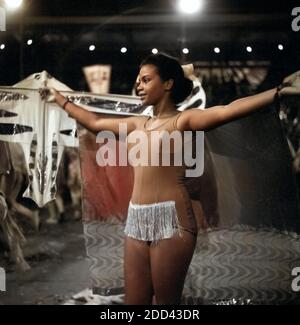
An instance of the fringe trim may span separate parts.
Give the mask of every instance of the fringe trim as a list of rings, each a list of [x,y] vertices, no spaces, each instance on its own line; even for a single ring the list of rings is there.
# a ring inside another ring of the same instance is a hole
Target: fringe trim
[[[155,242],[164,239],[170,238],[177,234],[180,234],[179,225],[175,203],[175,201],[166,201],[152,204],[134,204],[130,202],[128,212],[125,230],[125,234],[128,236],[138,240]]]

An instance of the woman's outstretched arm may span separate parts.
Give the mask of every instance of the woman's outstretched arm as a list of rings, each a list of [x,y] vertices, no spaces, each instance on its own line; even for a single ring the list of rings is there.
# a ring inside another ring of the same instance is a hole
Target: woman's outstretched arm
[[[193,109],[187,111],[182,114],[182,118],[178,120],[178,128],[184,130],[206,130],[211,129],[248,115],[253,112],[269,105],[274,101],[277,90],[276,88],[251,96],[236,100],[229,104],[228,105],[216,106],[205,110]]]
[[[119,115],[109,114],[96,113],[88,111],[81,107],[71,102],[67,101],[67,98],[65,97],[59,92],[54,89],[51,89],[51,92],[54,97],[55,102],[61,107],[73,118],[79,123],[87,129],[92,132],[96,134],[101,131],[112,131],[114,134],[119,135],[119,123],[126,123],[127,129],[127,133],[131,132],[135,129],[136,125],[136,116],[128,117]]]

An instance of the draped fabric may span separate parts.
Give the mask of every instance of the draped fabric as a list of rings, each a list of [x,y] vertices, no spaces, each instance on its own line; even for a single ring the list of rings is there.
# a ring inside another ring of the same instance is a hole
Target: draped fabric
[[[50,201],[55,199],[56,189],[56,181],[57,173],[65,147],[78,147],[78,140],[76,130],[76,122],[64,111],[55,104],[41,99],[39,89],[45,87],[52,87],[62,92],[73,101],[82,105],[87,109],[102,112],[117,114],[120,112],[127,115],[129,110],[139,112],[140,108],[136,98],[134,99],[130,96],[102,96],[85,93],[78,93],[74,92],[68,87],[50,75],[45,71],[39,73],[35,73],[11,87],[0,87],[0,140],[3,141],[19,143],[23,150],[28,178],[28,187],[23,195],[25,197],[31,198],[38,206],[42,207]],[[3,164],[2,169],[6,169],[5,164],[7,164],[7,153],[3,153]],[[98,109],[99,105],[102,109]]]
[[[300,241],[299,233],[300,229],[299,206],[295,176],[292,169],[292,159],[276,111],[270,107],[247,118],[229,124],[206,134],[209,159],[206,159],[205,170],[209,171],[212,167],[215,186],[210,189],[205,187],[199,191],[199,200],[203,205],[207,228],[199,233],[196,251],[186,280],[185,303],[198,303],[245,304],[249,303],[274,304],[299,303],[299,295],[290,288],[293,280],[292,270],[299,265]],[[217,198],[217,204],[213,206],[209,203],[210,197]]]
[[[69,118],[65,112],[59,109],[52,103],[47,103],[41,100],[38,89],[44,87],[54,87],[61,90],[71,90],[69,88],[50,76],[46,71],[39,73],[35,73],[12,87],[0,87],[0,140],[5,141],[19,143],[24,154],[26,168],[28,176],[29,185],[24,194],[24,196],[32,199],[41,207],[55,198],[56,188],[56,179],[58,167],[60,163],[63,152],[64,146],[78,146],[78,141],[75,136],[76,130],[76,124],[74,120]]]

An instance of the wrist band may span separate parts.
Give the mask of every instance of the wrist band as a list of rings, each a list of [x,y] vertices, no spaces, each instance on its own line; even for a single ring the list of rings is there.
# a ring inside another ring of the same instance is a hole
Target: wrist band
[[[277,91],[278,94],[283,88],[290,86],[291,85],[287,82],[284,82],[282,83],[278,86],[276,87]],[[279,96],[280,98],[280,93]]]
[[[66,106],[70,101],[68,97],[63,104],[62,107],[65,111]]]
[[[280,85],[276,87],[276,92],[274,98],[275,107],[278,112],[279,112],[280,108],[280,100],[281,96],[280,92],[282,89],[283,87],[284,89],[284,85],[282,82]]]

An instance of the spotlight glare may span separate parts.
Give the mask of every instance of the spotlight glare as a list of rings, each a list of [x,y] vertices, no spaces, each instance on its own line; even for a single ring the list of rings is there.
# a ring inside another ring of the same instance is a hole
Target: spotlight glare
[[[33,41],[34,40],[30,39],[27,41],[27,45],[29,46],[32,45]]]
[[[248,53],[251,53],[252,51],[252,47],[251,46],[247,46],[246,49]]]
[[[90,45],[89,47],[89,51],[94,51],[96,47],[94,46],[96,45]]]
[[[281,52],[284,48],[282,44],[279,44],[278,47],[278,48]]]
[[[201,9],[203,5],[203,1],[201,0],[179,0],[178,3],[178,7],[179,11],[180,11],[187,14],[191,14],[195,13]]]
[[[10,10],[13,10],[18,8],[22,5],[23,1],[24,0],[5,0],[6,7]]]
[[[126,47],[122,47],[120,51],[121,51],[121,53],[125,54],[127,52],[127,48]]]
[[[5,44],[1,44],[0,47],[1,50],[4,50],[5,48]]]
[[[153,48],[152,51],[152,53],[156,55],[157,53],[158,55],[158,51],[157,48]]]
[[[189,49],[187,48],[183,48],[182,51],[184,54],[188,54],[189,53]]]
[[[221,52],[219,47],[215,47],[214,50],[215,53],[218,54]]]

